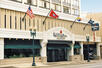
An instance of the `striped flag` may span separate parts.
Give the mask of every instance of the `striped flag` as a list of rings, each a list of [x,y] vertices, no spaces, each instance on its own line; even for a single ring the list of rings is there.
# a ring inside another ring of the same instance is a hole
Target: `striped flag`
[[[28,8],[26,13],[31,17],[29,18],[33,18],[34,16],[33,12],[30,6],[28,7],[30,8]]]

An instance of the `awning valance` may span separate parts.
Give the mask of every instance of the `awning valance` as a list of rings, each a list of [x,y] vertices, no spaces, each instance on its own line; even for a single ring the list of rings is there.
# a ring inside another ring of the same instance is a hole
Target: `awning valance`
[[[33,47],[32,40],[16,40],[12,39],[14,40],[5,40],[5,43],[4,48],[7,49],[34,49],[32,48],[36,49],[40,49],[41,47],[39,40],[35,40],[34,46]]]
[[[74,48],[79,48],[80,50],[81,46],[76,44],[75,43]]]

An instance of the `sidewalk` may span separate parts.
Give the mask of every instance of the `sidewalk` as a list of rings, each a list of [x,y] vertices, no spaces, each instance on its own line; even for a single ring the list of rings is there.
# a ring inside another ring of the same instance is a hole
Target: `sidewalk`
[[[22,63],[18,64],[6,65],[0,65],[0,68],[36,68],[47,67],[52,66],[65,65],[70,65],[83,64],[87,64],[91,63],[89,64],[93,63],[102,62],[102,60],[91,60],[91,62],[84,61],[80,62],[70,61],[56,62],[49,62],[45,64],[39,63],[36,64],[36,66],[32,66],[32,63],[24,63],[20,64]]]

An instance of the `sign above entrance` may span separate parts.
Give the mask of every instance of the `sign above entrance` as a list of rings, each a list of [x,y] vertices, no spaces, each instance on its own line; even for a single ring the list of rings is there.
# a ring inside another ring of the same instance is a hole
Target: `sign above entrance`
[[[64,34],[63,35],[63,31],[61,29],[58,34],[58,32],[53,32],[53,36],[57,38],[58,39],[64,39],[68,36]]]

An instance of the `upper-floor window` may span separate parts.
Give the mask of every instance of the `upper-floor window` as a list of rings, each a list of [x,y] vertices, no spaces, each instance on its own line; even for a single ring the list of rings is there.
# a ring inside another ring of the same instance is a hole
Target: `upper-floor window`
[[[78,8],[79,4],[79,0],[73,0],[72,3],[73,6],[77,6]]]
[[[25,2],[23,3],[30,4],[31,4],[31,0],[22,0]]]
[[[71,6],[71,0],[62,0],[63,4],[63,5],[68,7]]]
[[[50,4],[49,0],[40,0],[39,2],[39,6],[44,8],[48,8],[49,9],[50,8]]]
[[[60,4],[61,2],[61,0],[52,0],[52,3]]]
[[[79,16],[79,10],[77,9],[72,9],[71,13],[72,11],[72,15],[73,15]]]
[[[22,2],[22,0],[12,0],[10,1]]]
[[[51,9],[58,11],[61,11],[61,0],[52,0]]]
[[[37,0],[24,0],[24,3],[27,4],[33,5],[37,5]]]
[[[61,0],[66,3],[71,3],[71,0]]]
[[[63,13],[68,13],[69,15],[70,11],[70,8],[68,7],[63,6]]]
[[[32,0],[32,5],[37,5],[37,0]]]

